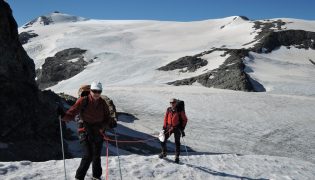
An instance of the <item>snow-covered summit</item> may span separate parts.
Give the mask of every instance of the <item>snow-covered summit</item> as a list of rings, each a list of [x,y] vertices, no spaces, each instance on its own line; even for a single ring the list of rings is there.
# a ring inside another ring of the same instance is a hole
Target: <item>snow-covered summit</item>
[[[45,15],[38,17],[22,26],[25,29],[30,27],[43,26],[53,24],[64,23],[75,22],[88,20],[86,18],[75,16],[58,12],[59,11],[55,11],[55,12]]]

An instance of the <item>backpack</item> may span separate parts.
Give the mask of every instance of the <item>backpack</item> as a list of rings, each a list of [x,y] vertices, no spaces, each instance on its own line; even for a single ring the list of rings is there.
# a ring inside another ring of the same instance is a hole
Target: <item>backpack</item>
[[[87,108],[88,104],[88,99],[87,97],[90,93],[90,85],[81,85],[81,86],[78,91],[78,98],[84,97],[83,98],[82,104],[83,104],[80,111],[80,117],[81,119],[81,115],[85,112],[83,111]]]
[[[178,112],[179,120],[179,124],[181,128],[183,123],[183,122],[181,114],[181,112],[185,112],[185,105],[183,100],[181,100],[177,99],[176,102],[176,106],[175,106],[177,114]]]
[[[176,111],[179,112],[185,112],[185,106],[184,101],[177,99],[176,102]]]
[[[81,85],[81,86],[78,91],[78,97],[80,98],[81,97],[88,96],[90,92],[90,87],[92,86],[88,85]]]
[[[182,119],[181,112],[185,112],[185,105],[183,100],[176,99],[176,103],[175,110],[176,108],[176,113],[178,113],[179,120],[179,124],[181,128],[182,126],[183,121]],[[171,108],[168,108],[168,111],[171,111]]]

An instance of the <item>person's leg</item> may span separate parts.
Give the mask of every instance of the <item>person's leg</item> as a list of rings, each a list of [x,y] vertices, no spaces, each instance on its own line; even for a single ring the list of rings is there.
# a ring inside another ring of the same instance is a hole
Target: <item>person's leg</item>
[[[159,158],[161,158],[166,157],[167,153],[167,148],[166,143],[171,134],[171,132],[167,132],[165,135],[165,138],[163,142],[161,142],[161,147],[162,151],[160,155],[159,154]]]
[[[84,180],[84,178],[86,174],[92,160],[92,150],[91,143],[88,141],[86,140],[81,144],[82,148],[82,158],[79,166],[76,172],[75,178],[80,180]]]
[[[101,141],[93,143],[93,152],[92,167],[93,177],[96,178],[100,178],[102,174],[101,159],[101,154],[103,143],[103,141]]]
[[[175,162],[179,163],[177,162],[179,162],[180,148],[180,141],[181,133],[179,128],[175,128],[174,130],[175,144],[176,145],[175,152]]]

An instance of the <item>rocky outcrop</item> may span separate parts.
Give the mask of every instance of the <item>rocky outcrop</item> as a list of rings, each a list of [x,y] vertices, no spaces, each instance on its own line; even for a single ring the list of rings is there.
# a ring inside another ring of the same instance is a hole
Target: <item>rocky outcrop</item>
[[[211,87],[223,89],[227,89],[243,91],[254,91],[254,90],[249,78],[244,71],[245,66],[243,62],[243,58],[248,55],[249,50],[241,49],[215,49],[205,53],[207,53],[215,51],[226,51],[225,55],[229,54],[230,56],[225,61],[219,68],[213,70],[198,76],[181,80],[179,80],[172,82],[167,83],[173,85],[190,85],[196,82],[201,84],[206,87]]]
[[[288,47],[293,46],[297,48],[311,49],[315,49],[315,32],[306,31],[302,30],[286,30],[285,25],[291,22],[284,22],[279,19],[274,21],[269,20],[265,21],[255,21],[253,28],[260,31],[256,37],[255,36],[255,41],[257,41],[256,45],[251,50],[258,53],[268,53],[281,46],[286,46]]]
[[[274,31],[266,33],[262,39],[255,45],[253,51],[260,53],[262,52],[267,53],[281,46],[294,46],[297,48],[302,48],[307,49],[312,48],[310,49],[315,49],[315,32],[311,32],[302,30],[287,30],[283,31],[278,31],[276,32]]]
[[[189,71],[189,72],[193,72],[197,70],[199,68],[207,65],[208,63],[209,62],[196,56],[184,56],[186,57],[179,58],[179,59],[168,64],[164,66],[157,69],[157,70],[168,71],[174,70],[177,69],[182,69],[183,73],[184,72]],[[183,70],[185,67],[186,69],[187,70]]]
[[[19,39],[22,45],[27,43],[30,39],[38,36],[38,34],[34,33],[30,31],[31,32],[23,32],[19,34]]]
[[[261,33],[259,33],[257,38],[261,37],[262,35],[271,31],[273,31],[272,29],[282,30],[283,29],[282,26],[286,25],[286,23],[279,19],[278,20],[270,21],[272,20],[262,21],[254,21],[254,26],[253,28],[257,30],[261,30]]]
[[[251,20],[246,16],[241,16],[243,15],[239,16],[240,18],[246,21],[247,21]]]
[[[16,161],[20,160],[43,161],[51,159],[59,159],[62,157],[60,149],[61,149],[59,123],[56,112],[56,107],[55,103],[58,99],[52,92],[46,91],[43,92],[39,91],[35,81],[35,75],[34,62],[27,54],[20,43],[17,29],[17,25],[12,15],[12,12],[8,4],[2,0],[0,0],[0,81],[1,85],[0,92],[0,141],[1,145],[0,150],[0,161]]]
[[[41,70],[36,70],[38,71],[37,76],[37,82],[39,86],[40,89],[44,89],[48,87],[52,86],[56,84],[60,81],[71,78],[79,73],[84,70],[84,67],[89,63],[84,60],[83,54],[87,51],[77,48],[69,48],[56,53],[54,57],[50,57],[46,58]]]

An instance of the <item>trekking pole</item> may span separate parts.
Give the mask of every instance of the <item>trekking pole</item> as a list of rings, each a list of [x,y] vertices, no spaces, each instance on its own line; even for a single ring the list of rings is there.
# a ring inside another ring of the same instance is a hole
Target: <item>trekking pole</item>
[[[61,121],[61,117],[59,114],[59,118],[60,130],[61,134],[60,132],[61,138],[62,151],[64,166],[64,170],[65,180],[67,180],[66,169],[65,157],[64,153],[64,149],[63,142],[64,144],[63,139],[63,134]]]
[[[122,174],[121,170],[120,159],[118,147],[117,137],[115,128],[113,128],[115,136],[116,146],[116,152],[118,159],[119,169],[120,175],[120,179],[122,180]]]
[[[189,160],[189,156],[186,144],[184,140],[184,137],[182,137],[184,146],[186,151],[188,162]]]

